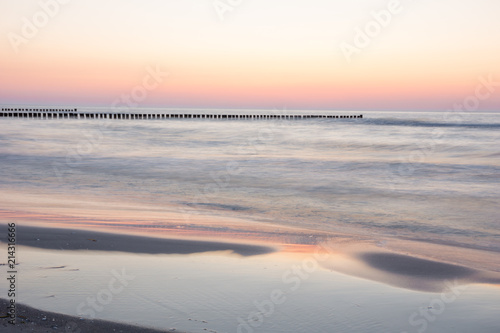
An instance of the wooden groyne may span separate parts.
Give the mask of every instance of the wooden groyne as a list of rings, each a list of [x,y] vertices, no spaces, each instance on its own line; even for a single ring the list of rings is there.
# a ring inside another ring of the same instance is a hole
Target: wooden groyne
[[[0,117],[28,118],[49,119],[122,119],[126,120],[145,119],[316,119],[320,118],[339,119],[354,119],[363,118],[363,115],[314,114],[260,114],[208,113],[144,113],[122,112],[79,112],[78,109],[56,109],[34,108],[2,108],[0,112]]]

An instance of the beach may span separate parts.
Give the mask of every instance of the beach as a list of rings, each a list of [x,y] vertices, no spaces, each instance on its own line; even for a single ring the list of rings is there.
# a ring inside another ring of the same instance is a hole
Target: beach
[[[15,297],[9,297],[7,288],[0,298],[18,303],[16,329],[62,330],[67,321],[75,321],[82,332],[114,329],[138,331],[156,330],[192,333],[317,332],[497,332],[500,323],[496,315],[500,298],[500,266],[498,240],[498,165],[494,147],[482,144],[497,137],[496,115],[483,115],[472,123],[445,125],[438,115],[407,115],[381,113],[359,119],[294,121],[126,120],[107,123],[100,120],[2,120],[0,192],[1,204],[2,272],[8,279],[15,270]],[[422,161],[401,161],[400,156],[410,156],[429,130],[445,131]],[[7,240],[10,225],[15,225],[15,266],[9,268]],[[460,135],[461,145],[452,143]]]
[[[4,314],[2,313],[1,323],[2,331],[7,332],[29,332],[42,333],[58,331],[69,332],[95,332],[99,333],[112,332],[120,332],[124,333],[143,332],[149,333],[166,332],[176,332],[178,331],[159,330],[151,329],[129,325],[119,324],[107,321],[99,320],[88,320],[84,319],[36,309],[23,305],[17,305],[17,321],[16,325],[9,324],[7,318],[3,318]],[[2,309],[7,308],[8,304],[5,300],[0,298],[0,305]]]
[[[148,0],[39,0],[5,1],[0,1],[0,139],[0,332],[322,333],[500,333],[500,29],[500,1],[298,0]]]

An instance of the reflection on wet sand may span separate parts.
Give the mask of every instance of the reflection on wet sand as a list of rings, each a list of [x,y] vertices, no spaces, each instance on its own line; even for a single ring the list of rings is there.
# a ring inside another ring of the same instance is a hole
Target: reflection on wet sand
[[[395,253],[382,251],[378,248],[369,250],[338,253],[328,261],[322,263],[325,268],[330,269],[346,274],[383,283],[393,286],[412,290],[430,292],[442,292],[454,285],[460,285],[477,283],[500,284],[500,273],[484,271],[462,266]]]
[[[80,220],[70,215],[62,215],[58,218],[50,214],[30,215],[24,220],[20,212],[0,210],[0,217],[22,219],[24,225],[19,226],[19,244],[34,247],[48,249],[111,251],[151,254],[189,254],[219,251],[246,256],[262,255],[274,252],[280,247],[282,252],[307,255],[320,249],[326,252],[328,259],[319,263],[325,268],[350,275],[402,288],[421,291],[440,292],[448,288],[447,281],[460,284],[485,283],[500,285],[498,253],[444,245],[390,239],[375,241],[353,235],[316,233],[312,235],[310,231],[297,228],[285,228],[270,224],[258,224],[235,220],[220,220],[214,225],[215,217],[196,216],[196,224],[182,224],[175,214],[156,216],[145,224],[132,220]],[[32,226],[37,221],[52,228],[43,228]],[[66,228],[81,228],[76,230]]]
[[[460,266],[412,257],[404,255],[391,253],[376,252],[374,253],[363,253],[359,255],[360,259],[367,264],[372,267],[389,273],[428,279],[439,279],[464,278],[472,276],[475,272],[475,270]]]
[[[113,234],[91,231],[64,229],[29,227],[31,226],[18,226],[18,233],[17,244],[22,245],[47,249],[110,251],[151,254],[188,254],[219,251],[227,251],[244,256],[248,256],[264,254],[274,252],[274,248],[266,246],[249,244],[191,240],[159,238],[119,234]],[[0,237],[6,239],[6,230],[0,230]]]

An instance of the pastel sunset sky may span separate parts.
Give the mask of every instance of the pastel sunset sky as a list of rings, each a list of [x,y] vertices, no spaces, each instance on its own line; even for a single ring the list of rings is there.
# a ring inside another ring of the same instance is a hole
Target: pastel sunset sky
[[[349,110],[446,110],[474,95],[481,77],[500,82],[500,0],[488,0],[246,0],[26,0],[20,1],[0,0],[0,104],[99,106],[109,106],[123,94],[129,94],[143,84],[149,67],[169,74],[137,104],[144,107],[269,108]],[[500,83],[489,98],[481,101],[479,110],[500,112]]]

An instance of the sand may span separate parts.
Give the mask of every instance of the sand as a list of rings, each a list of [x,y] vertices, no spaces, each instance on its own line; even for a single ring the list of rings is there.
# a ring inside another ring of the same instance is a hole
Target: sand
[[[59,314],[18,304],[16,326],[8,325],[8,318],[0,318],[0,330],[9,332],[175,332],[143,328],[147,326],[189,332],[210,332],[233,331],[241,324],[240,318],[252,323],[248,318],[257,304],[266,304],[275,290],[282,291],[288,301],[275,303],[276,314],[264,319],[264,324],[294,331],[295,320],[311,320],[307,325],[315,324],[310,331],[321,331],[335,326],[326,319],[332,314],[323,309],[336,308],[337,313],[348,316],[336,319],[336,325],[350,325],[358,322],[359,311],[363,311],[359,329],[344,328],[346,332],[380,331],[385,321],[406,329],[414,328],[408,319],[421,305],[431,302],[413,291],[449,295],[452,289],[465,296],[447,309],[455,317],[434,323],[436,329],[462,318],[459,310],[453,312],[452,307],[468,308],[474,301],[468,298],[467,289],[470,284],[500,284],[500,275],[496,272],[485,272],[470,267],[416,257],[410,254],[402,254],[378,247],[363,246],[347,252],[348,245],[333,241],[339,248],[325,244],[321,256],[315,257],[316,246],[308,245],[279,244],[275,247],[248,243],[160,238],[69,229],[20,226],[16,230],[20,256],[32,257],[35,250],[52,257],[38,268],[27,260],[20,265],[24,278],[34,278],[35,288],[48,291],[33,298],[25,297],[23,301],[36,307],[80,315],[77,311],[64,311],[77,307],[67,299],[85,299],[89,295],[97,295],[107,284],[107,269],[126,267],[127,273],[138,277],[136,285],[126,290],[108,308],[109,312],[101,317],[109,320],[124,321],[142,326],[132,326],[111,321],[95,320]],[[95,250],[103,266],[95,262],[97,270],[89,269],[91,261],[73,261],[72,257],[94,256]],[[95,288],[73,289],[71,280],[90,286],[102,271],[102,277]],[[0,317],[5,317],[7,305],[6,300],[0,300]],[[497,324],[494,317],[487,313],[486,328]],[[320,315],[316,317],[300,312],[310,308]],[[473,313],[484,313],[496,300]],[[378,311],[384,320],[369,319]],[[149,256],[149,254],[176,254],[173,256]],[[362,278],[357,280],[334,272]],[[28,285],[19,288],[29,294]],[[0,237],[4,238],[6,229],[0,230]],[[378,282],[392,287],[371,283],[366,280]],[[382,309],[378,304],[379,300],[387,307]],[[402,301],[404,305],[392,308]],[[300,274],[295,271],[302,266]]]
[[[188,254],[208,252],[226,251],[242,256],[250,256],[274,252],[275,248],[259,245],[176,239],[157,238],[68,229],[43,228],[27,226],[18,226],[16,244],[20,245],[53,250],[76,250],[111,251],[148,254]],[[1,318],[2,331],[11,332],[52,332],[56,331],[69,332],[170,332],[125,325],[107,321],[84,319],[35,309],[25,305],[17,304],[17,325],[8,324],[8,318]],[[5,310],[8,304],[6,300],[1,299],[1,317],[5,317]],[[0,231],[0,239],[6,239],[6,227]]]
[[[116,251],[133,253],[152,254],[188,254],[218,251],[229,251],[242,256],[250,256],[275,252],[274,248],[266,246],[247,244],[177,239],[159,238],[120,234],[114,234],[99,232],[68,229],[46,228],[27,226],[17,226],[17,244],[21,245],[54,250],[82,250],[105,251]],[[4,228],[0,230],[1,239],[7,239],[7,229]]]
[[[116,332],[129,333],[142,332],[147,333],[170,332],[180,332],[175,330],[159,330],[129,325],[100,320],[93,320],[69,316],[46,311],[39,310],[25,305],[17,304],[17,318],[15,326],[8,323],[9,318],[0,318],[0,326],[2,332],[50,332],[81,333],[88,332],[103,333]],[[6,300],[0,298],[0,306],[2,310],[0,313],[0,317],[6,317],[5,310],[8,304]]]
[[[28,246],[37,248],[53,250],[89,251],[110,251],[146,254],[189,254],[224,251],[236,254],[244,257],[275,252],[274,248],[266,246],[209,241],[158,238],[68,229],[45,228],[26,226],[18,226],[16,244],[20,246]],[[80,318],[39,310],[25,305],[17,304],[17,325],[9,325],[5,310],[8,304],[7,300],[1,299],[1,307],[0,314],[2,331],[11,332],[52,332],[56,331],[71,332],[178,332],[149,329],[106,321]],[[1,239],[7,239],[6,228],[2,228],[0,232]]]

